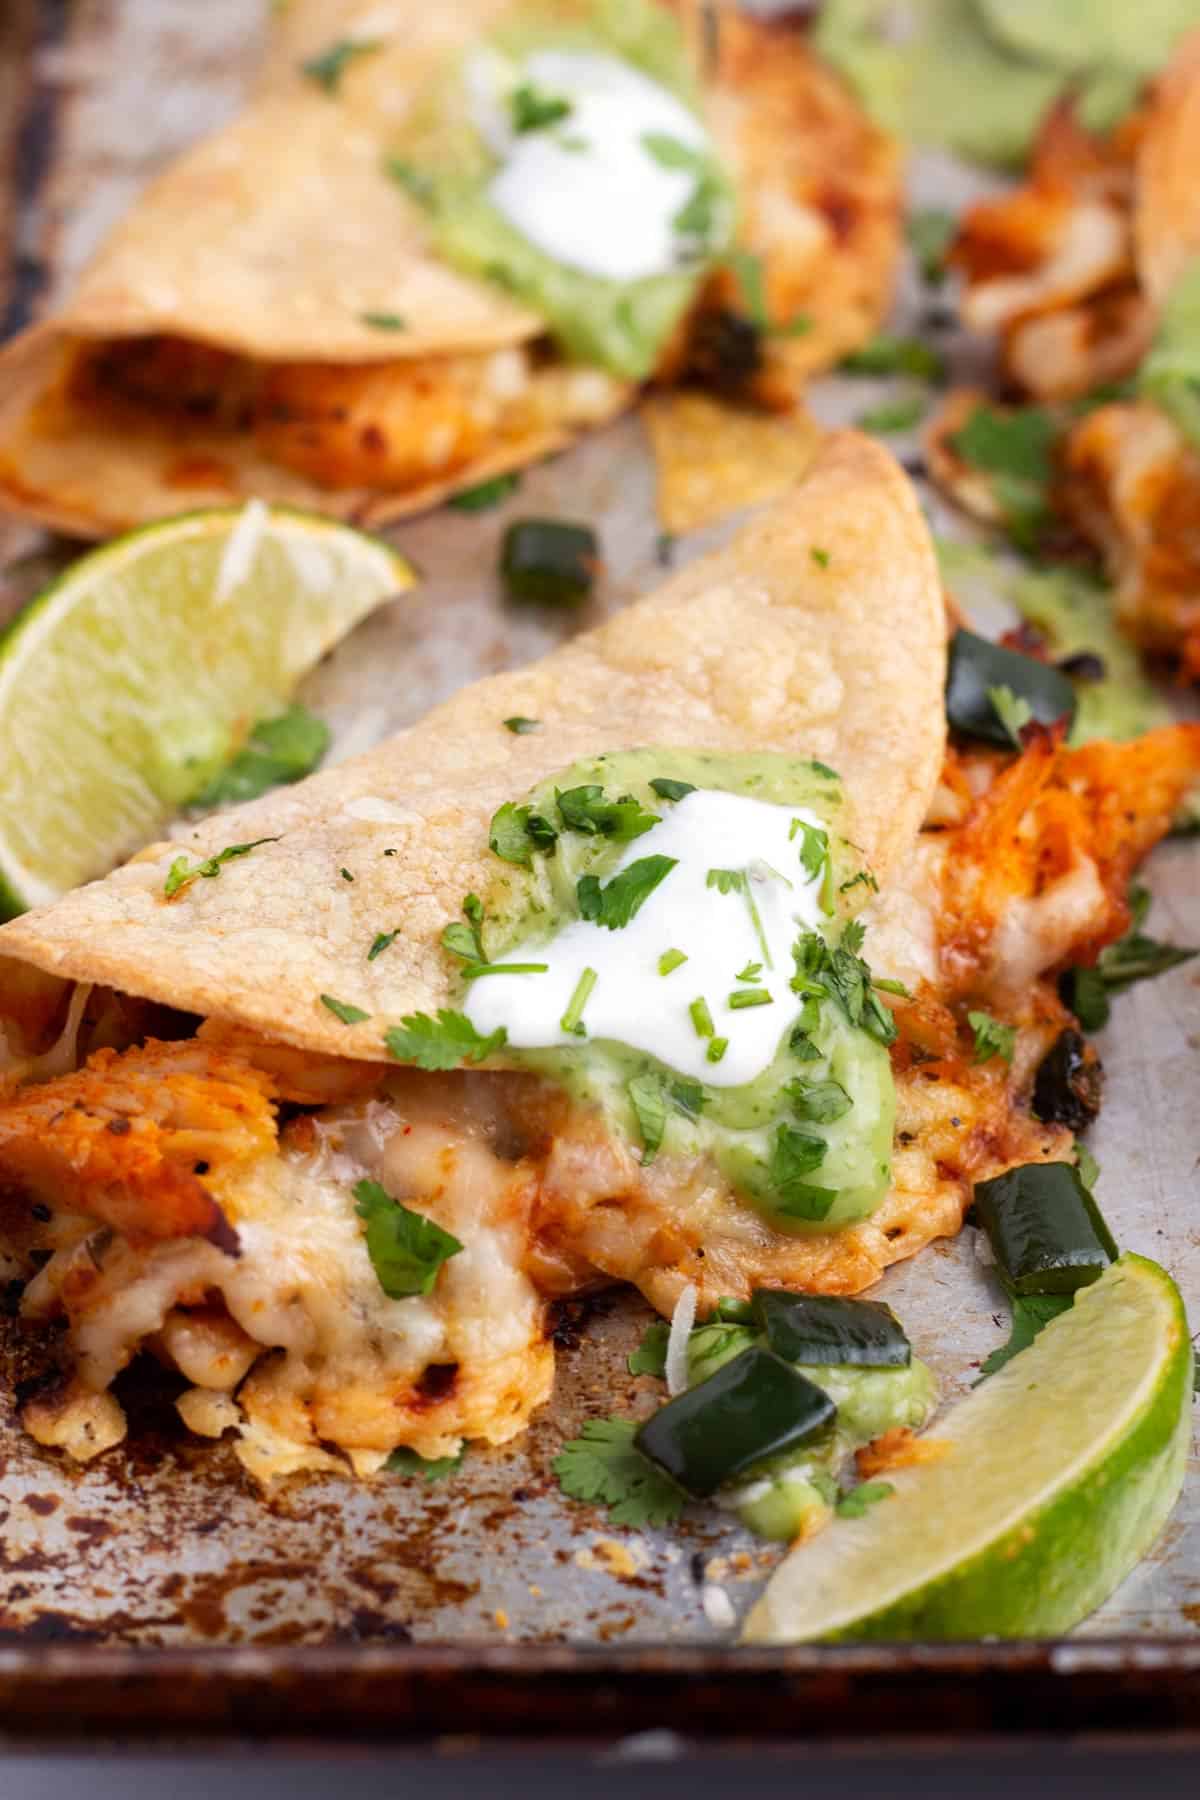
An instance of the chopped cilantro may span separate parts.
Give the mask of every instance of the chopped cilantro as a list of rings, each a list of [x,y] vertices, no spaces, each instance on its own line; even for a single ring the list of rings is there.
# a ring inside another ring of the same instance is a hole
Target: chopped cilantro
[[[665,977],[688,961],[686,954],[676,948],[672,948],[662,954],[658,961],[658,975]]]
[[[348,883],[353,883],[355,879],[354,875],[345,867],[340,867],[340,876]]]
[[[556,800],[563,828],[586,834],[610,837],[619,842],[631,841],[649,830],[660,821],[659,815],[646,811],[633,796],[625,795],[614,801],[605,798],[603,788],[595,784],[587,784],[563,791],[556,791]]]
[[[319,997],[321,1003],[344,1024],[350,1025],[362,1022],[369,1018],[370,1014],[357,1006],[343,1002],[328,994],[322,993]]]
[[[1017,1354],[1028,1346],[1045,1326],[1069,1308],[1073,1302],[1073,1294],[1022,1295],[1012,1297],[1012,1327],[1010,1336],[1006,1343],[992,1352],[981,1364],[981,1379],[994,1374]]]
[[[428,174],[404,158],[393,156],[385,161],[385,171],[390,178],[420,204],[427,205],[432,201],[434,190],[433,180]]]
[[[665,1375],[665,1359],[669,1330],[668,1322],[659,1318],[648,1326],[638,1346],[627,1359],[627,1365],[630,1375],[644,1374],[660,1378]]]
[[[830,567],[831,555],[828,550],[814,546],[810,550],[810,556],[813,562],[823,569]]]
[[[719,1063],[723,1058],[728,1047],[728,1038],[720,1036],[714,1036],[709,1043],[706,1050],[706,1060],[714,1064]]]
[[[904,375],[928,382],[938,382],[945,377],[945,362],[939,352],[922,340],[882,333],[871,342],[843,358],[841,366],[846,373],[875,376]]]
[[[857,1518],[862,1516],[876,1504],[895,1494],[895,1485],[885,1481],[871,1481],[859,1484],[839,1499],[835,1507],[836,1515],[841,1518]]]
[[[879,892],[878,882],[871,872],[865,869],[860,871],[851,878],[840,884],[838,890],[841,894],[847,892],[860,885],[864,886],[874,892]],[[883,986],[882,982],[875,985]]]
[[[768,1175],[778,1210],[804,1220],[818,1222],[826,1218],[837,1197],[836,1191],[810,1185],[805,1178],[819,1168],[825,1159],[828,1147],[824,1138],[781,1123],[775,1133],[768,1168]]]
[[[990,475],[993,494],[1005,518],[1010,534],[1018,544],[1030,549],[1036,544],[1051,516],[1047,496],[1052,474],[1052,455],[1059,428],[1049,413],[1031,407],[1008,413],[980,405],[961,429],[949,439],[950,446],[964,461]]]
[[[277,786],[295,782],[312,771],[325,755],[331,736],[328,726],[301,705],[292,705],[280,716],[259,722],[237,754],[189,803],[204,808],[227,806],[255,798]]]
[[[539,90],[533,83],[525,82],[515,87],[510,96],[510,106],[513,129],[518,134],[543,129],[560,122],[571,115],[573,109],[571,103],[563,97]]]
[[[761,257],[744,249],[734,249],[729,252],[725,262],[735,278],[749,319],[761,332],[769,331],[771,322],[767,303],[765,275]]]
[[[972,1010],[967,1013],[968,1022],[974,1034],[974,1062],[983,1063],[998,1057],[1008,1064],[1012,1062],[1017,1031],[1015,1026],[1001,1023],[985,1012]]]
[[[857,417],[856,424],[863,431],[886,435],[911,431],[921,420],[925,410],[925,401],[918,396],[887,403],[866,411]]]
[[[766,967],[773,970],[774,964],[753,893],[749,871],[723,868],[714,868],[707,871],[706,886],[726,895],[736,893],[745,900]],[[771,875],[777,875],[776,871],[770,870]],[[767,865],[755,865],[763,869]]]
[[[500,504],[520,487],[521,477],[517,472],[502,474],[463,490],[452,496],[447,503],[450,507],[461,512],[472,513],[489,509]]]
[[[732,991],[727,998],[727,1005],[730,1010],[743,1010],[773,1003],[773,996],[762,987]]]
[[[447,925],[442,932],[440,942],[450,953],[473,965],[486,965],[489,960],[484,949],[482,938],[483,908],[476,894],[468,894],[464,900],[462,909],[467,923],[453,922]]]
[[[1131,925],[1124,936],[1101,951],[1093,968],[1075,967],[1063,977],[1064,997],[1086,1031],[1099,1030],[1108,1022],[1111,996],[1143,980],[1153,978],[1195,957],[1200,950],[1161,943],[1144,934],[1142,929],[1152,897],[1146,888],[1136,885],[1130,890]]]
[[[303,74],[330,95],[337,93],[344,73],[349,64],[362,56],[380,50],[379,41],[344,38],[331,43],[325,50],[302,62],[301,69]]]
[[[741,971],[736,972],[735,979],[741,982],[756,982],[760,980],[763,966],[761,962],[748,962]]]
[[[582,1037],[586,1035],[586,1029],[582,1021],[583,1010],[598,980],[597,970],[587,966],[581,973],[566,1009],[560,1021],[560,1027],[564,1032]]]
[[[812,1081],[796,1078],[785,1084],[784,1090],[798,1119],[815,1123],[830,1123],[842,1117],[851,1110],[852,1100],[844,1088],[836,1080]]]
[[[802,835],[800,858],[801,865],[811,880],[817,880],[829,855],[829,840],[827,831],[810,825],[798,817],[791,821],[788,838],[793,840],[799,830]]]
[[[502,720],[503,726],[514,735],[524,735],[539,732],[542,728],[541,721],[520,715],[515,715]]]
[[[1100,1174],[1099,1164],[1087,1145],[1077,1139],[1075,1145],[1077,1166],[1082,1182],[1089,1192],[1093,1190]]]
[[[507,1040],[507,1030],[502,1026],[487,1036],[480,1034],[470,1019],[460,1012],[441,1008],[435,1018],[423,1013],[405,1015],[400,1026],[389,1028],[385,1035],[385,1044],[389,1054],[397,1061],[432,1071],[454,1069],[466,1062],[478,1063],[503,1047]]]
[[[378,933],[373,940],[367,954],[367,960],[372,961],[389,948],[400,934],[399,927],[395,931]]]
[[[408,1476],[421,1475],[426,1482],[435,1482],[457,1472],[461,1468],[465,1455],[465,1445],[456,1455],[433,1459],[422,1458],[410,1447],[399,1447],[391,1453],[384,1465],[384,1472]]]
[[[354,1185],[357,1217],[365,1221],[368,1254],[382,1289],[392,1300],[431,1293],[442,1265],[465,1248],[461,1242],[430,1219],[395,1200],[378,1182],[365,1178]]]
[[[945,279],[945,256],[956,234],[957,222],[953,215],[943,209],[923,208],[911,212],[907,221],[907,236],[923,281],[930,286],[939,286]]]
[[[656,541],[656,560],[660,567],[672,567],[676,537],[672,534],[664,532],[658,534]]]
[[[696,790],[695,785],[688,782],[662,777],[651,778],[649,786],[661,798],[673,802],[677,802]]]
[[[678,859],[661,855],[639,858],[602,886],[595,875],[585,875],[578,880],[576,892],[581,917],[598,926],[613,930],[625,928],[650,895],[677,865]]]
[[[402,316],[394,312],[378,311],[367,311],[360,315],[361,322],[371,329],[388,332],[401,332],[407,329],[407,322]]]
[[[508,802],[500,807],[492,819],[489,834],[489,848],[503,860],[524,867],[531,867],[533,851],[550,854],[558,838],[557,829],[542,815],[534,812],[530,807]]]
[[[1023,747],[1021,732],[1033,718],[1033,710],[1028,700],[1018,695],[1006,684],[987,687],[987,697],[1015,749],[1019,752]]]
[[[667,1115],[667,1103],[661,1082],[655,1074],[645,1073],[632,1078],[627,1085],[627,1091],[637,1122],[643,1148],[641,1161],[645,1167],[653,1162],[661,1145],[665,1131]]]
[[[222,866],[231,861],[247,855],[262,844],[279,841],[278,835],[226,847],[216,854],[189,867],[185,856],[176,857],[171,864],[164,885],[164,893],[168,900],[199,878],[209,879],[219,876]]]
[[[564,1494],[579,1501],[604,1503],[609,1509],[612,1523],[637,1529],[667,1525],[680,1517],[687,1503],[686,1495],[633,1446],[638,1422],[613,1418],[585,1421],[578,1438],[565,1444],[551,1466]]]

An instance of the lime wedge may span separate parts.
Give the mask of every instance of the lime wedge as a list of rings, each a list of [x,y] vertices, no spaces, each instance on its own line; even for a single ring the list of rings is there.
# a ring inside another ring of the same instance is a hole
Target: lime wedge
[[[105,871],[153,838],[170,816],[203,788],[260,719],[283,710],[298,680],[370,610],[413,583],[412,569],[388,544],[329,520],[252,501],[247,506],[194,512],[131,533],[82,558],[25,609],[0,641],[0,917],[13,916]]]
[[[1182,1300],[1173,1280],[1155,1263],[1127,1252],[1012,1361],[933,1424],[929,1436],[947,1447],[939,1460],[887,1472],[896,1492],[857,1518],[835,1521],[821,1536],[787,1556],[744,1625],[744,1640],[779,1644],[819,1639],[926,1640],[1054,1635],[1069,1630],[1104,1600],[1150,1548],[1179,1496],[1189,1447],[1193,1357]]]

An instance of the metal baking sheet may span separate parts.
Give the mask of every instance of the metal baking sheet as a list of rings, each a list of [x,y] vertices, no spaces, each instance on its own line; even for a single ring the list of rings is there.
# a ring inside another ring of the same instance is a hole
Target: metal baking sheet
[[[0,1351],[0,1731],[34,1723],[54,1702],[79,1724],[95,1716],[226,1725],[238,1694],[263,1728],[286,1729],[299,1695],[329,1723],[379,1729],[384,1695],[416,1709],[391,1715],[395,1729],[436,1729],[470,1678],[486,1729],[586,1730],[585,1705],[600,1732],[686,1716],[694,1729],[752,1729],[764,1683],[796,1726],[827,1727],[864,1684],[890,1696],[873,1731],[994,1725],[1004,1709],[1044,1708],[1025,1722],[1182,1724],[1200,1717],[1200,1474],[1194,1458],[1184,1499],[1160,1545],[1120,1591],[1061,1650],[814,1651],[728,1656],[702,1605],[703,1584],[718,1582],[741,1613],[777,1554],[710,1512],[666,1533],[621,1531],[559,1496],[548,1462],[584,1417],[624,1410],[638,1388],[623,1362],[650,1314],[623,1296],[563,1312],[556,1398],[514,1448],[472,1453],[464,1473],[437,1484],[304,1479],[259,1495],[226,1449],[186,1437],[160,1374],[136,1369],[126,1383],[129,1444],[82,1470],[39,1450],[20,1433],[11,1396],[39,1361],[10,1329]],[[336,755],[364,748],[470,679],[528,660],[651,586],[664,574],[648,448],[632,418],[526,476],[518,496],[494,512],[430,515],[394,533],[424,577],[418,590],[371,619],[314,674],[304,697],[336,727]],[[9,221],[8,324],[57,292],[151,168],[233,109],[252,65],[263,17],[255,0],[90,0],[74,8],[18,4],[0,32],[0,90],[24,96],[17,127],[0,144],[0,222]],[[1108,1072],[1108,1105],[1090,1140],[1103,1168],[1098,1194],[1122,1242],[1167,1264],[1200,1321],[1200,1105],[1200,974],[1190,967],[1123,997],[1101,1046]],[[1004,1333],[1002,1301],[975,1257],[970,1230],[889,1273],[882,1288],[953,1397]],[[545,513],[599,522],[605,572],[589,606],[567,613],[506,608],[494,582],[497,545],[508,518]],[[1152,862],[1156,933],[1187,942],[1200,930],[1200,850],[1188,842],[1164,846]],[[0,530],[11,607],[57,551],[26,529]],[[913,171],[920,201],[959,205],[975,179],[933,158]],[[820,416],[841,423],[872,402],[870,384],[824,381],[813,396]],[[726,527],[676,544],[679,561],[706,548]],[[501,1701],[527,1690],[527,1710]],[[914,288],[901,309],[920,311]]]

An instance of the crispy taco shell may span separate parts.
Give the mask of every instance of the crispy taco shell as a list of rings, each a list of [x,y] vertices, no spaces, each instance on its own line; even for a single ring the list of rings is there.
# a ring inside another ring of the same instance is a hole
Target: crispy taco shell
[[[240,119],[184,156],[152,184],[98,255],[62,311],[18,337],[0,356],[0,499],[13,510],[81,535],[104,535],[166,514],[255,494],[375,525],[434,503],[445,494],[546,455],[630,404],[634,385],[596,368],[565,364],[550,347],[541,318],[491,285],[456,274],[435,255],[424,215],[384,168],[409,98],[421,92],[446,53],[487,27],[504,8],[489,0],[405,14],[392,38],[383,8],[299,4],[286,9],[256,97]],[[766,338],[748,391],[766,406],[794,405],[800,380],[868,335],[888,303],[899,248],[898,152],[795,34],[727,17],[705,89],[712,127],[740,186],[743,241],[762,258],[769,315],[795,332]],[[302,73],[306,58],[353,33],[358,20],[376,47],[348,61],[333,94]],[[746,301],[733,277],[718,271],[700,304],[717,317]],[[664,354],[663,373],[690,373],[684,336]]]

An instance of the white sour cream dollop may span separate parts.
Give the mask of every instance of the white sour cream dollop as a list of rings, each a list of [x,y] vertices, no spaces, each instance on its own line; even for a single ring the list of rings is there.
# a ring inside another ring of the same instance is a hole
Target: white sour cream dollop
[[[478,1031],[489,1033],[503,1025],[513,1048],[579,1047],[589,1039],[610,1039],[650,1055],[677,1072],[716,1087],[741,1086],[765,1072],[801,1004],[788,985],[795,969],[791,950],[800,931],[818,929],[827,922],[821,906],[824,867],[808,875],[799,860],[804,837],[793,821],[824,829],[808,810],[715,791],[697,790],[673,805],[659,824],[626,847],[617,870],[653,854],[676,858],[676,865],[646,899],[628,925],[615,931],[579,918],[564,925],[548,943],[521,942],[497,961],[546,963],[546,973],[486,976],[471,983],[465,1009]],[[560,1022],[586,969],[594,969],[597,978],[582,1013],[588,1039],[567,1034]],[[744,893],[722,892],[707,881],[710,869],[746,870],[762,934],[761,939]],[[709,1038],[699,1034],[689,1008],[700,997],[708,1004],[715,1036],[729,1041],[720,1062],[708,1061]],[[730,996],[755,988],[771,994],[771,1004],[731,1008]],[[659,973],[660,958],[675,949],[688,959],[665,976]],[[738,977],[754,963],[762,965],[757,980]]]
[[[645,145],[646,134],[660,134],[710,159],[714,148],[705,127],[679,99],[640,71],[616,57],[593,52],[548,50],[531,54],[517,68],[486,48],[468,58],[464,72],[473,123],[502,164],[487,188],[492,203],[526,240],[562,265],[613,282],[630,282],[671,272],[680,266],[681,239],[674,221],[696,189],[696,172],[663,165]],[[570,114],[554,125],[518,133],[512,126],[511,94],[521,84],[570,104]]]

